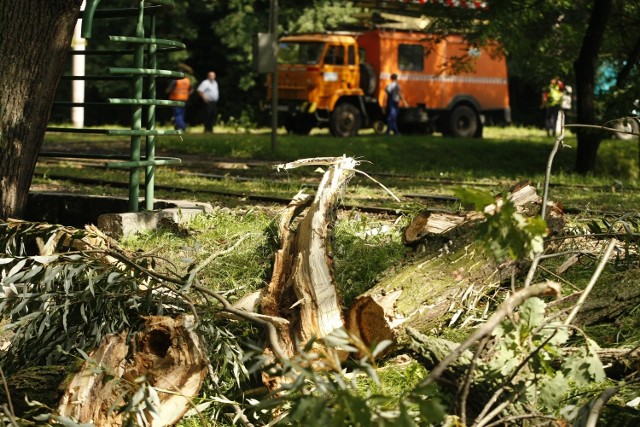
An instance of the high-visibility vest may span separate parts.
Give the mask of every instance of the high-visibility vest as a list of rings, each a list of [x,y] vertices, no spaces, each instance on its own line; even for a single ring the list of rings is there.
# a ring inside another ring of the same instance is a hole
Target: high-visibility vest
[[[547,101],[549,106],[556,106],[561,104],[563,93],[559,85],[555,84],[551,84],[549,88],[548,101]]]
[[[186,77],[175,81],[175,85],[173,89],[169,95],[170,100],[182,101],[186,101],[189,99],[191,84],[190,79]]]

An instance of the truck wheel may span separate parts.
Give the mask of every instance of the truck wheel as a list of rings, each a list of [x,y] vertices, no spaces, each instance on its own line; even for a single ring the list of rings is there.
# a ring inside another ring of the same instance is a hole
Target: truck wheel
[[[330,131],[333,136],[343,137],[356,136],[361,126],[361,116],[359,111],[356,107],[349,103],[345,102],[336,106],[335,110],[331,116],[329,125]]]
[[[451,112],[449,119],[449,134],[454,137],[459,137],[470,138],[475,136],[478,129],[479,123],[478,117],[473,108],[465,105],[460,105]]]

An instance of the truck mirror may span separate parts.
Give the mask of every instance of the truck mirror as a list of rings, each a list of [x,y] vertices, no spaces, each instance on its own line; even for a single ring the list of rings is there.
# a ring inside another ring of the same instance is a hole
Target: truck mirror
[[[253,64],[253,71],[259,73],[272,73],[276,71],[277,63],[275,45],[275,36],[271,33],[256,33],[253,38],[252,48]]]

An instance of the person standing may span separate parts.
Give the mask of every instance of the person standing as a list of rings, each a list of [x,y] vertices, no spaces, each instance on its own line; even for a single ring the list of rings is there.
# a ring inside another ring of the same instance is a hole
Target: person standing
[[[564,90],[564,86],[562,82],[558,77],[553,77],[543,93],[542,106],[545,112],[545,128],[548,136],[556,136],[557,132],[557,126],[558,116],[561,106]]]
[[[399,112],[399,105],[402,100],[406,105],[407,102],[403,95],[400,87],[397,81],[398,77],[394,72],[391,76],[391,82],[385,87],[387,122],[387,135],[392,132],[396,135],[400,135],[397,125],[397,120]]]
[[[209,133],[213,132],[213,128],[215,125],[217,117],[217,105],[219,98],[219,88],[216,79],[216,73],[213,71],[209,71],[207,78],[200,83],[197,89],[198,94],[200,95],[204,103],[204,132]]]
[[[186,74],[184,77],[171,82],[166,91],[170,100],[184,102],[185,104],[181,106],[174,106],[173,108],[174,128],[177,130],[186,131],[186,125],[185,117],[186,111],[186,104],[190,96],[193,92],[193,87],[191,78],[192,68],[185,64],[179,64],[178,69]]]

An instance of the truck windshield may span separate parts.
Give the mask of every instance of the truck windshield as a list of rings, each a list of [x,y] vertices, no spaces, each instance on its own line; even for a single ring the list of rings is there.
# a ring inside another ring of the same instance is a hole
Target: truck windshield
[[[322,42],[281,42],[279,46],[278,62],[286,64],[318,64],[320,61],[324,45]]]

